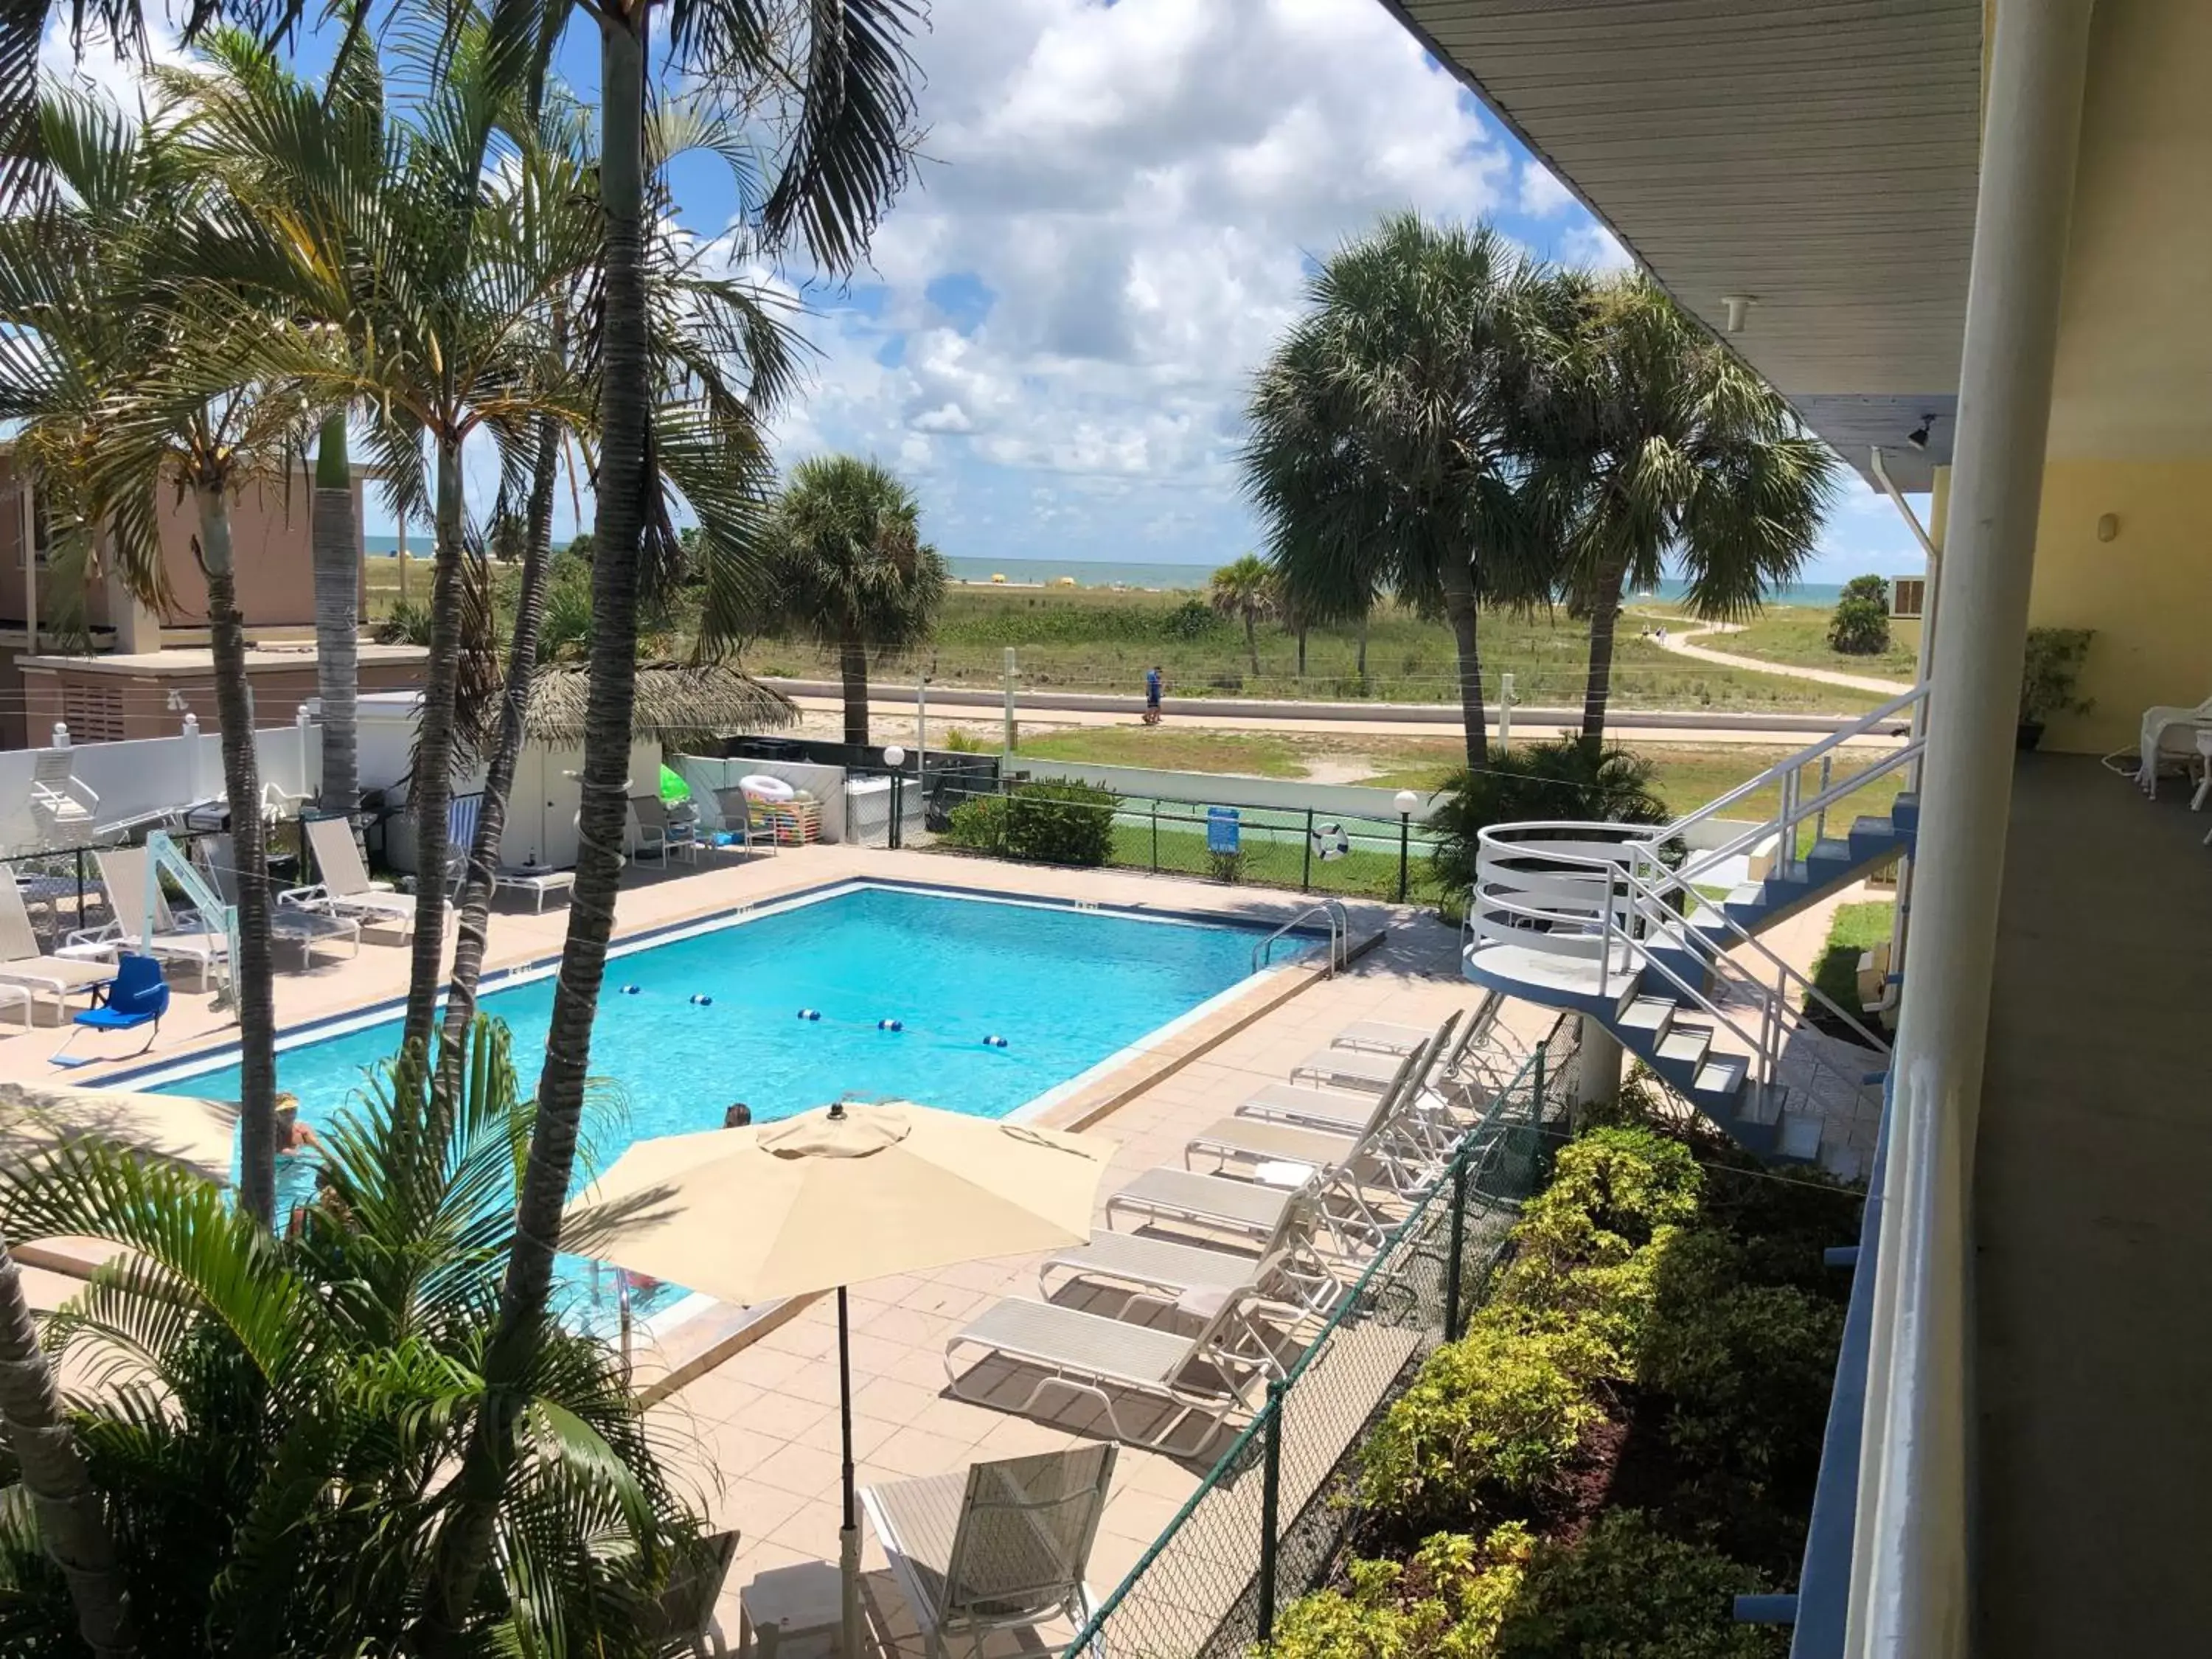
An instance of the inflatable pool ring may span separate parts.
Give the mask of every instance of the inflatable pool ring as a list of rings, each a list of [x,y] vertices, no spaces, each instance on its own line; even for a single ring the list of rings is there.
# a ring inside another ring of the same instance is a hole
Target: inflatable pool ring
[[[877,1029],[883,1031],[892,1032],[900,1032],[903,1030],[903,1021],[895,1018],[887,1018],[878,1020]]]
[[[782,780],[769,775],[746,775],[738,780],[738,788],[750,797],[770,803],[787,802],[794,798],[797,793],[793,787]]]
[[[1323,863],[1347,856],[1350,850],[1349,836],[1340,823],[1332,823],[1315,826],[1311,832],[1312,850],[1315,856]]]
[[[804,1007],[797,1011],[797,1018],[803,1021],[818,1022],[822,1017],[820,1011]]]
[[[983,1046],[1003,1049],[1008,1047],[1008,1040],[1002,1036],[988,1035],[982,1039]]]

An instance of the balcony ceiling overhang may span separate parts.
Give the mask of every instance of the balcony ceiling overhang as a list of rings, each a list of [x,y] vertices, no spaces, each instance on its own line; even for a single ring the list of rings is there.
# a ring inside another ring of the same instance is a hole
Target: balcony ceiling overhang
[[[1383,0],[1622,241],[1678,301],[1705,321],[1796,404],[1811,426],[1863,473],[1877,443],[1902,488],[1924,490],[1949,455],[1975,206],[1984,0]],[[1754,296],[1740,332],[1727,334],[1729,295]],[[1931,413],[1938,417],[1924,451],[1906,441]]]

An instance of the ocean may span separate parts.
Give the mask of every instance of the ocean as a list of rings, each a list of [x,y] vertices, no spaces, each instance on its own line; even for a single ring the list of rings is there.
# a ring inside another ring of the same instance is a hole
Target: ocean
[[[950,556],[946,561],[956,581],[985,585],[999,575],[1009,585],[1046,587],[1070,577],[1077,586],[1164,590],[1204,589],[1213,566],[1181,562],[1025,559],[983,559]],[[1805,582],[1769,594],[1769,603],[1782,605],[1832,607],[1840,597],[1841,584]],[[363,549],[369,556],[391,556],[397,553],[397,538],[389,534],[365,534]],[[1662,582],[1656,597],[1662,600],[1680,599],[1684,591],[1682,583]],[[410,538],[410,556],[428,551],[426,534]]]

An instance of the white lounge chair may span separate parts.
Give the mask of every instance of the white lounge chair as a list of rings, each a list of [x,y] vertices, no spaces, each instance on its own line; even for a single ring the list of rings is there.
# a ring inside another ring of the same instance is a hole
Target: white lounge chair
[[[1304,1168],[1321,1176],[1346,1176],[1358,1183],[1376,1182],[1402,1197],[1412,1197],[1425,1188],[1443,1166],[1437,1139],[1415,1103],[1416,1081],[1427,1052],[1425,1046],[1405,1058],[1406,1068],[1392,1088],[1372,1098],[1369,1115],[1355,1127],[1299,1125],[1232,1114],[1212,1123],[1186,1143],[1185,1164],[1192,1168],[1199,1158],[1210,1158],[1218,1174],[1234,1163],[1258,1168],[1271,1164]]]
[[[103,849],[94,854],[111,912],[111,921],[100,927],[71,932],[63,949],[68,956],[100,954],[112,960],[125,951],[149,955],[163,963],[183,962],[191,964],[198,983],[204,988],[230,952],[228,920],[203,918],[197,911],[173,912],[159,884],[149,869],[148,851],[142,847]],[[146,933],[149,897],[153,914],[153,932]]]
[[[655,1644],[653,1652],[665,1654],[688,1648],[697,1659],[712,1659],[715,1651],[728,1652],[716,1622],[716,1605],[741,1540],[736,1529],[706,1535],[672,1567],[665,1588],[644,1620],[647,1638]]]
[[[1088,1559],[1110,1487],[1118,1448],[1109,1443],[974,1464],[966,1471],[862,1487],[858,1495],[902,1592],[920,1624],[931,1659],[943,1659],[947,1637],[968,1638],[980,1659],[984,1638],[993,1631],[1029,1628],[1056,1618],[1086,1624],[1095,1604],[1085,1581]]]
[[[88,993],[112,981],[117,969],[111,963],[44,954],[15,882],[0,877],[0,982],[18,984],[52,1000],[58,1020],[67,1015],[66,998]]]
[[[1333,1046],[1347,1049],[1367,1050],[1401,1056],[1434,1038],[1436,1032],[1429,1027],[1376,1020],[1356,1021],[1338,1032],[1332,1041]],[[1493,1026],[1503,1001],[1502,994],[1492,989],[1468,1018],[1468,1041],[1482,1041]]]
[[[1194,1293],[1250,1296],[1318,1315],[1334,1304],[1343,1282],[1314,1246],[1315,1211],[1312,1203],[1294,1201],[1285,1208],[1274,1232],[1251,1255],[1218,1246],[1133,1232],[1095,1231],[1087,1243],[1052,1255],[1039,1268],[1039,1286],[1048,1299],[1078,1281],[1120,1291],[1125,1295],[1120,1316],[1141,1302],[1164,1307],[1179,1304]]]
[[[283,890],[278,896],[278,903],[331,915],[349,917],[364,925],[385,925],[397,927],[404,938],[414,933],[417,901],[370,879],[344,816],[306,820],[307,833],[319,881],[311,885]]]
[[[1009,1381],[986,1363],[960,1371],[957,1356],[974,1349],[1042,1372],[1014,1410],[1031,1414],[1040,1399],[1055,1390],[1097,1402],[1118,1440],[1166,1449],[1179,1430],[1194,1416],[1206,1423],[1205,1437],[1188,1450],[1196,1452],[1236,1413],[1251,1413],[1267,1378],[1283,1374],[1281,1357],[1251,1315],[1250,1299],[1226,1295],[1192,1335],[1131,1323],[1042,1301],[1003,1297],[946,1342],[945,1362],[950,1389],[956,1397],[986,1405],[1000,1404],[988,1391]],[[1126,1421],[1115,1401],[1117,1394],[1145,1395],[1166,1409],[1151,1425]]]
[[[302,971],[312,965],[313,951],[319,946],[338,944],[347,945],[349,956],[359,954],[361,927],[358,919],[277,902],[270,908],[272,941],[298,947]],[[203,836],[194,842],[191,856],[195,866],[227,903],[235,907],[238,890],[234,844],[228,834]]]

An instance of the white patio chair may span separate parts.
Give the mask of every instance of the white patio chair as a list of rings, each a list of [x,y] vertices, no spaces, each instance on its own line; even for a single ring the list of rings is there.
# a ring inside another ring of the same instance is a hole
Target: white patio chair
[[[973,1464],[965,1471],[863,1487],[858,1495],[889,1560],[894,1577],[920,1624],[931,1659],[944,1659],[946,1638],[966,1637],[981,1659],[984,1638],[994,1631],[1030,1627],[1056,1618],[1087,1624],[1095,1603],[1085,1581],[1087,1564],[1109,1490],[1118,1449],[1110,1443]]]

